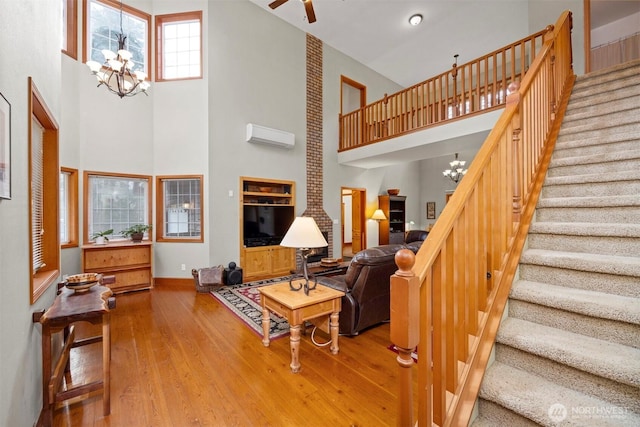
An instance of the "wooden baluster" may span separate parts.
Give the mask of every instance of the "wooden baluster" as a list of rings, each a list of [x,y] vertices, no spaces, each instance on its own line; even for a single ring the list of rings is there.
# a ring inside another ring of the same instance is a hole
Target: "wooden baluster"
[[[519,223],[522,210],[522,192],[521,188],[522,160],[520,144],[521,124],[521,98],[519,90],[520,86],[520,82],[514,82],[509,85],[509,94],[507,97],[507,105],[515,104],[519,105],[514,115],[513,120],[512,143],[513,141],[513,157],[512,161],[513,169],[513,189],[512,214],[514,223]]]
[[[391,292],[390,309],[390,339],[398,350],[397,360],[399,367],[398,418],[397,425],[404,427],[413,425],[413,412],[412,369],[414,364],[411,354],[419,343],[419,278],[415,276],[412,270],[415,263],[415,254],[406,248],[396,252],[395,261],[399,269],[390,279]]]

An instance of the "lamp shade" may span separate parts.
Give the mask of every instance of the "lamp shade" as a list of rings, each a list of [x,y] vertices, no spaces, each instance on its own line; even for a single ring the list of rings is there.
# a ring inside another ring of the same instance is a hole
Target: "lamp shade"
[[[296,217],[279,245],[286,247],[297,248],[315,248],[328,246],[328,244],[317,225],[315,221],[312,217]]]
[[[371,218],[371,219],[378,220],[385,220],[387,219],[382,210],[380,209],[376,209],[373,214]]]

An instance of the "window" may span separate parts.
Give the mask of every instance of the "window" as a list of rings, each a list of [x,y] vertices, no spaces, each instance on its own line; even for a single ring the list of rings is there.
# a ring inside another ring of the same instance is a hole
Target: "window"
[[[86,29],[84,43],[85,49],[83,61],[93,60],[99,63],[104,63],[103,48],[114,52],[118,51],[118,36],[122,31],[126,37],[126,43],[125,48],[132,53],[132,60],[136,65],[133,70],[141,70],[149,75],[150,45],[150,25],[151,19],[150,15],[114,0],[85,0],[84,25]]]
[[[202,78],[202,11],[190,12],[156,16],[156,35],[157,39],[156,48],[156,81]]]
[[[28,134],[28,142],[30,155],[29,172],[29,198],[31,202],[29,206],[29,215],[31,235],[30,244],[31,267],[30,294],[31,303],[35,302],[58,277],[60,266],[60,255],[58,209],[59,194],[58,135],[58,126],[31,78],[27,81],[29,88],[28,102],[31,122]]]
[[[60,171],[60,184],[59,182],[60,194],[59,204],[60,212],[60,242],[62,248],[74,247],[78,246],[78,170],[69,168],[62,167]]]
[[[62,24],[61,28],[62,32],[62,44],[61,48],[62,52],[75,59],[77,59],[77,4],[78,0],[60,0],[62,3]]]
[[[151,177],[136,175],[119,175],[107,173],[84,171],[84,205],[85,231],[84,236],[85,242],[89,242],[91,236],[95,233],[111,229],[115,230],[112,238],[125,238],[120,232],[136,224],[151,224],[151,200],[150,196],[151,186]]]
[[[158,176],[156,184],[157,221],[156,236],[156,241],[195,242],[203,242],[203,232],[202,227],[203,209],[202,196],[203,198],[202,176]]]

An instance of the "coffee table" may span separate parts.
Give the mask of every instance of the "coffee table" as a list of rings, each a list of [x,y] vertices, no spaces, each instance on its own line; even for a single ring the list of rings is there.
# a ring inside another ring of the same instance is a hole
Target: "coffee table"
[[[265,347],[269,347],[270,311],[288,320],[290,326],[291,372],[296,373],[300,371],[299,352],[301,325],[308,320],[331,335],[330,352],[336,355],[339,351],[338,340],[339,320],[339,313],[341,309],[341,299],[344,293],[328,287],[318,284],[314,290],[309,291],[309,296],[302,291],[292,291],[288,280],[280,283],[259,288],[261,303],[263,310],[262,324],[263,328],[263,337],[262,341]],[[298,279],[293,281],[296,288],[303,279]]]

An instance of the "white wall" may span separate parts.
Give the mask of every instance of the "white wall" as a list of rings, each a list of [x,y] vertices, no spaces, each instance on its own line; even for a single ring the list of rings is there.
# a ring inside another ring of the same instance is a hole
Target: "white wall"
[[[305,97],[305,34],[247,1],[223,1],[187,0],[179,2],[160,0],[131,0],[126,3],[153,14],[193,10],[204,10],[205,76],[204,80],[152,84],[149,97],[139,96],[122,100],[95,87],[95,80],[84,65],[59,53],[60,1],[0,0],[0,58],[0,91],[12,105],[12,200],[0,200],[0,393],[0,426],[30,426],[36,421],[41,404],[40,326],[31,324],[32,313],[50,306],[56,291],[51,287],[33,306],[29,302],[29,232],[28,228],[27,77],[32,76],[60,127],[60,164],[81,170],[133,173],[146,175],[201,174],[205,176],[205,244],[156,244],[154,270],[157,277],[189,277],[189,268],[238,261],[239,251],[238,193],[240,175],[294,180],[297,184],[297,214],[306,209],[305,158],[306,132]],[[442,183],[441,172],[445,158],[369,170],[337,164],[337,118],[340,102],[340,77],[341,73],[367,86],[368,102],[400,89],[397,85],[326,45],[324,49],[324,125],[324,209],[332,219],[340,219],[341,185],[367,189],[366,215],[370,216],[377,207],[377,196],[393,186],[407,196],[408,217],[423,229],[426,225],[424,201],[435,200],[441,212]],[[245,143],[244,128],[248,121],[293,132],[296,136],[296,148],[288,150]],[[534,31],[556,20],[564,5],[581,6],[581,0],[531,3],[528,20]],[[80,249],[62,250],[63,274],[79,271]],[[574,24],[574,59],[580,64],[582,28],[582,13],[575,13]],[[378,244],[377,222],[367,221],[368,247]],[[340,253],[340,239],[334,239],[334,253]],[[334,236],[340,236],[340,223],[334,224]],[[180,262],[190,267],[184,272],[178,270]],[[460,151],[462,157],[471,158],[470,154]]]
[[[640,12],[591,30],[591,49],[610,42],[619,40],[634,34],[640,31]]]
[[[30,304],[29,280],[31,269],[29,264],[28,179],[28,145],[27,134],[29,125],[27,80],[30,75],[54,117],[60,124],[61,114],[61,93],[60,86],[61,66],[59,36],[59,27],[50,23],[59,21],[61,10],[59,1],[43,2],[39,0],[0,0],[0,26],[2,33],[0,40],[0,91],[11,105],[11,136],[12,200],[0,200],[0,426],[32,426],[36,420],[42,404],[41,393],[41,327],[31,321],[32,313],[50,306],[55,294],[55,285],[49,288],[34,305]]]
[[[543,29],[548,25],[555,24],[562,12],[568,10],[572,12],[573,20],[572,40],[573,56],[573,65],[575,74],[578,75],[584,74],[585,70],[584,33],[584,7],[583,0],[528,0],[529,6],[528,13],[529,33],[533,33]]]

